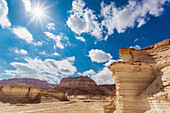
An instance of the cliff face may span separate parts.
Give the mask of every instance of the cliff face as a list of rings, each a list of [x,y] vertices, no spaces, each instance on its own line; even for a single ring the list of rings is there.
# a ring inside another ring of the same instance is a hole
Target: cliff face
[[[170,110],[170,55],[170,40],[164,40],[164,41],[148,47],[140,50],[135,49],[131,48],[121,48],[119,51],[120,57],[121,57],[123,61],[120,61],[112,63],[109,68],[111,72],[112,70],[113,75],[116,85],[116,95],[113,102],[111,104],[104,107],[106,113],[112,112],[117,113],[145,113],[143,112],[152,113],[157,113],[155,112],[164,113],[168,113]]]
[[[53,98],[54,101],[54,99],[59,100],[67,100],[67,93],[65,92],[58,92],[54,91],[42,90],[38,87],[23,86],[11,85],[3,85],[1,86],[0,87],[0,101],[4,103],[40,103],[40,102],[45,100],[46,101],[50,99],[48,98]]]
[[[55,86],[54,90],[59,91],[67,91],[69,96],[72,95],[78,95],[95,96],[113,96],[115,95],[114,90],[115,92],[115,86],[114,84],[110,85],[97,85],[90,77],[86,76],[82,76],[80,77],[71,77],[63,78],[60,83],[60,84]]]
[[[36,87],[21,86],[7,85],[3,85],[5,86],[0,86],[0,101],[6,103],[6,102],[13,103],[19,103],[17,102],[23,103],[27,103],[31,102],[35,103],[40,102],[40,97],[39,93],[41,92],[40,88]]]
[[[8,79],[0,80],[0,85],[18,85],[27,86],[31,86],[40,87],[40,88],[45,90],[50,89],[55,87],[55,85],[53,84],[47,83],[47,81],[43,81],[38,79],[26,78],[14,78],[12,79]]]

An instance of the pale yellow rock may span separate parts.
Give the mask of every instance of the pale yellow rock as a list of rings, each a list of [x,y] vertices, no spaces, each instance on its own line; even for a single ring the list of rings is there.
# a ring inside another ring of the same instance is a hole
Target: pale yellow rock
[[[120,56],[124,61],[120,61],[112,63],[109,68],[111,72],[112,70],[113,75],[116,85],[116,95],[114,103],[115,105],[115,109],[114,113],[145,113],[143,112],[150,113],[169,113],[170,111],[170,40],[168,39],[156,44],[140,50],[135,49],[131,48],[121,48],[119,52]],[[107,112],[110,113],[112,112]]]
[[[67,100],[67,92],[59,92],[53,91],[41,90],[40,88],[36,87],[25,86],[9,85],[3,85],[1,86],[0,87],[0,101],[4,103],[37,103],[41,102],[41,97],[46,97],[45,101],[46,100],[50,99],[55,100]]]

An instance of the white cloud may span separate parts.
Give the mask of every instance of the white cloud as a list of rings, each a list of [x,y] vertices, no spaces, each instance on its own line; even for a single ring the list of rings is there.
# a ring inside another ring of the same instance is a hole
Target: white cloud
[[[67,22],[68,27],[70,27],[72,31],[79,35],[83,33],[88,33],[95,37],[96,37],[97,40],[102,40],[102,30],[101,26],[98,22],[97,19],[98,19],[96,15],[95,16],[94,11],[88,8],[85,8],[85,4],[84,1],[80,0],[74,0],[72,3],[72,10],[70,12],[70,16],[67,21],[66,24]]]
[[[11,22],[9,20],[7,16],[8,14],[8,9],[7,2],[4,0],[0,0],[0,24],[2,28],[9,27],[11,26]]]
[[[118,61],[122,61],[122,59],[120,59],[114,60],[112,59],[108,61],[108,62],[104,64],[104,66],[109,67],[111,63],[112,64],[114,62]]]
[[[68,43],[69,45],[69,40],[67,36],[66,36],[62,33],[59,34],[61,35],[55,35],[52,33],[48,32],[44,32],[44,34],[48,37],[52,39],[56,42],[56,46],[61,49],[64,49],[64,44],[66,47]]]
[[[113,79],[111,71],[106,67],[104,67],[104,68],[96,73],[95,71],[91,69],[87,71],[83,72],[84,77],[85,76],[88,76],[92,78],[97,84],[114,84],[114,79]]]
[[[130,48],[140,49],[142,48],[138,45],[134,45],[136,46],[130,46]]]
[[[96,82],[98,84],[114,84],[114,80],[112,76],[112,72],[106,67],[104,67],[104,68],[96,73],[97,74],[92,76],[92,77]]]
[[[85,39],[84,38],[79,36],[79,37],[76,36],[77,41],[78,40],[82,40],[81,41],[85,42]]]
[[[134,43],[138,41],[139,39],[136,38],[134,41]]]
[[[41,51],[43,52],[39,52],[39,54],[49,56],[59,56],[61,55],[56,52],[52,53],[49,54],[45,52],[47,51]]]
[[[17,69],[13,70],[5,70],[5,75],[8,75],[12,77],[30,78],[37,78],[43,80],[45,80],[51,83],[59,83],[60,79],[67,76],[72,75],[77,71],[76,67],[74,66],[73,65],[75,58],[76,57],[69,57],[69,58],[61,60],[47,59],[46,58],[43,62],[42,60],[37,58],[33,59],[29,58],[25,58],[26,63],[14,62],[10,63],[10,64]]]
[[[20,49],[10,49],[13,51],[18,54],[20,54],[25,55],[29,53],[25,50],[23,49],[18,50]]]
[[[89,51],[89,57],[91,58],[92,62],[94,62],[101,63],[106,62],[112,58],[112,57],[109,53],[105,53],[104,51],[96,49],[91,49],[93,50]]]
[[[91,77],[96,74],[94,70],[91,69],[82,73],[84,74],[82,75],[87,76]]]
[[[60,54],[56,52],[55,52],[51,55],[56,56],[60,56]]]
[[[116,29],[118,33],[122,33],[126,31],[127,28],[133,28],[136,26],[138,28],[145,24],[149,21],[151,16],[157,17],[161,15],[163,13],[166,2],[170,2],[170,0],[143,0],[139,1],[129,0],[128,4],[124,6],[118,7],[115,6],[114,2],[112,2],[108,5],[103,2],[101,2],[101,10],[100,15],[96,15],[94,10],[92,10],[87,7],[85,7],[85,5],[84,1],[80,0],[74,0],[72,3],[72,10],[68,12],[70,12],[70,16],[67,21],[66,24],[67,22],[68,27],[70,27],[73,32],[79,35],[83,33],[87,33],[92,35],[92,36],[96,37],[97,41],[106,40],[108,39],[108,35],[112,35]],[[101,20],[101,24],[99,21],[97,20]],[[103,35],[105,35],[104,39]]]
[[[43,44],[43,43],[39,41],[38,42],[34,42],[32,43],[36,46],[42,46]]]
[[[149,19],[149,17],[150,15],[156,17],[160,16],[164,10],[163,6],[165,5],[167,1],[169,2],[170,0],[143,0],[139,2],[140,1],[134,1],[130,0],[128,4],[125,6],[121,8],[117,8],[112,1],[109,5],[104,4],[104,2],[101,3],[101,16],[105,18],[104,19],[102,22],[102,25],[105,26],[108,31],[108,35],[112,35],[115,28],[118,32],[119,33],[123,33],[128,28],[133,28],[137,23],[137,26],[138,28],[145,24]]]
[[[33,37],[31,33],[24,27],[18,26],[19,27],[14,28],[16,27],[12,28],[12,32],[16,35],[19,37],[17,38],[20,38],[24,40],[28,43],[31,43],[33,41]]]
[[[47,29],[50,30],[54,30],[55,32],[55,26],[54,28],[55,24],[56,23],[48,23],[46,26]]]
[[[117,60],[111,60],[113,59],[110,60],[106,63],[103,65],[107,67],[111,65],[109,64],[111,64]]]
[[[30,12],[32,8],[31,1],[32,0],[22,0],[22,1],[24,4],[26,11]]]
[[[46,52],[44,51],[40,52],[39,53],[39,54],[46,55]]]

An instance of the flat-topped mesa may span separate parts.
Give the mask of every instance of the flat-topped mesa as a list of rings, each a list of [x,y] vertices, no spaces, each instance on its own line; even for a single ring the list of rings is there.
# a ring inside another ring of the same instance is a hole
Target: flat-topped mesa
[[[67,77],[62,79],[59,85],[60,87],[64,86],[62,87],[75,88],[79,88],[88,87],[86,88],[93,87],[97,87],[97,85],[94,80],[93,80],[87,76],[82,76],[80,77]]]
[[[58,86],[57,84],[54,89],[51,90],[60,91],[66,91],[68,92],[68,96],[72,98],[73,97],[84,96],[86,98],[96,97],[103,98],[103,99],[106,98],[112,98],[115,94],[115,84],[109,84],[101,85],[97,85],[94,80],[93,81],[90,77],[86,76],[83,76],[79,77],[71,77],[63,78]]]
[[[106,112],[104,113],[111,113],[111,111],[114,111],[114,113],[153,113],[157,112],[162,113],[166,113],[170,111],[170,56],[170,40],[168,39],[156,44],[140,50],[135,49],[131,48],[121,48],[119,52],[121,58],[125,61],[120,61],[112,63],[109,68],[111,72],[112,71],[116,86],[116,95],[113,100],[111,104],[104,107]]]

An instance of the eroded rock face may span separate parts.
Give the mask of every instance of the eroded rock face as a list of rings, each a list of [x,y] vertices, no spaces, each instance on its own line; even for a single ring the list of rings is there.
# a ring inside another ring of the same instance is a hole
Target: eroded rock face
[[[110,106],[116,105],[114,113],[145,113],[143,112],[152,113],[168,113],[170,110],[170,40],[164,40],[164,41],[148,47],[140,50],[135,49],[131,48],[121,48],[119,52],[121,57],[123,61],[120,61],[112,63],[109,68],[112,72],[115,80],[116,86],[116,95],[113,103]],[[111,108],[109,112],[107,109],[107,113],[111,113]]]
[[[82,76],[80,77],[71,77],[63,78],[60,83],[60,84],[55,86],[54,90],[59,91],[67,91],[69,96],[74,95],[78,95],[95,96],[114,96],[115,94],[115,86],[114,84],[106,85],[97,85],[94,80],[93,81],[90,77],[86,76]]]
[[[23,86],[11,85],[1,85],[0,88],[0,101],[4,103],[40,103],[42,101],[42,97],[46,97],[46,101],[48,98],[52,98],[60,100],[67,100],[67,92],[63,92],[59,91],[61,92],[54,91],[42,90],[38,87]]]
[[[0,90],[0,101],[5,103],[9,102],[10,103],[36,103],[40,102],[40,97],[39,93],[41,92],[41,89],[37,87],[20,86],[10,85],[2,85],[4,86],[0,86],[1,87]]]

